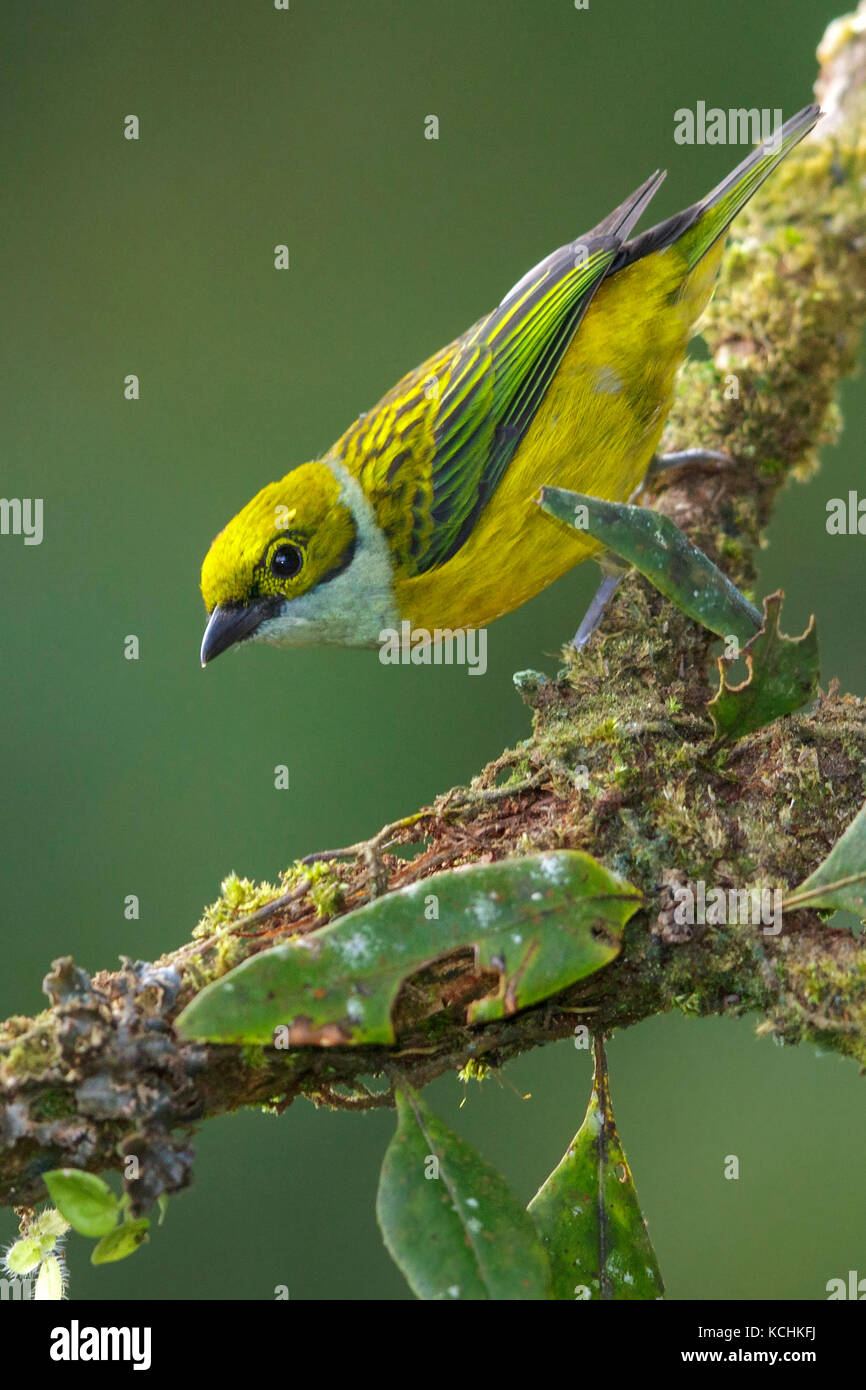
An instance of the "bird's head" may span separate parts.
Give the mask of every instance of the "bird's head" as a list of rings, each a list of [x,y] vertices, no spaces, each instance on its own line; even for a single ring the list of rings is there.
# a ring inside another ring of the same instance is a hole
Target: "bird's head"
[[[300,644],[330,639],[327,632],[352,619],[345,611],[347,597],[342,587],[333,583],[351,567],[357,544],[357,530],[353,512],[345,496],[345,484],[326,463],[301,464],[282,479],[263,488],[214,540],[202,566],[201,586],[209,619],[201,649],[202,666],[236,643],[253,640]]]

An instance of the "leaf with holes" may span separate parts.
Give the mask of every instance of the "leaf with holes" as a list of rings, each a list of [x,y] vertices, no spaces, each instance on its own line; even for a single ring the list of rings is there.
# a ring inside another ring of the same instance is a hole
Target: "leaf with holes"
[[[779,592],[765,598],[763,627],[742,650],[749,671],[746,679],[739,685],[729,686],[726,681],[724,660],[719,658],[720,683],[718,691],[708,706],[719,740],[734,740],[765,726],[803,706],[816,691],[819,675],[818,647],[814,616],[803,634],[797,638],[786,637],[778,628],[783,595]]]
[[[474,948],[477,970],[497,974],[498,987],[468,1005],[469,1023],[502,1018],[552,995],[608,964],[619,953],[623,926],[642,903],[641,894],[582,851],[553,851],[546,853],[443,872],[377,899],[318,930],[264,951],[203,990],[183,1011],[176,1025],[185,1036],[221,1042],[298,1045],[390,1044],[395,1038],[391,1012],[404,981],[430,963],[462,950]]]

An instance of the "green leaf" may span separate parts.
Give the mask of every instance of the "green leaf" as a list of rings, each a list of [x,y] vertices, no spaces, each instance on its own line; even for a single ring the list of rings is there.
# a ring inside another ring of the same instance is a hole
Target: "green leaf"
[[[96,1265],[119,1261],[126,1258],[135,1252],[141,1244],[148,1240],[149,1218],[126,1221],[101,1239],[93,1251],[91,1257],[91,1264]]]
[[[707,706],[715,726],[717,740],[734,740],[802,707],[814,693],[819,679],[819,659],[814,616],[800,638],[789,638],[779,631],[779,620],[783,595],[779,592],[765,598],[762,630],[742,649],[749,673],[742,683],[732,687],[727,684],[723,659],[719,658],[720,683],[718,692]]]
[[[553,1276],[553,1299],[653,1300],[665,1297],[661,1276],[639,1204],[631,1173],[615,1126],[603,1047],[597,1042],[592,1097],[583,1123],[562,1160],[528,1206],[547,1249]]]
[[[555,993],[609,963],[619,952],[623,926],[641,904],[640,894],[584,852],[558,851],[438,874],[372,902],[317,931],[260,953],[205,989],[185,1008],[176,1025],[186,1036],[224,1042],[243,1042],[289,1046],[394,1042],[391,1010],[404,980],[438,958],[473,946],[478,969],[499,974],[498,990],[470,1005],[467,1018],[473,1023],[503,1017]]]
[[[72,1168],[64,1168],[43,1173],[44,1180],[55,1206],[74,1229],[85,1236],[100,1237],[111,1231],[117,1221],[118,1199],[106,1183],[96,1175]]]
[[[862,920],[866,917],[866,806],[863,806],[828,855],[813,873],[788,896],[783,900],[783,910],[792,910],[802,906],[825,910],[842,909],[853,913]]]
[[[37,1268],[41,1261],[44,1253],[39,1240],[32,1237],[25,1237],[14,1242],[6,1253],[4,1264],[6,1269],[14,1277],[24,1276]]]
[[[387,1248],[418,1298],[466,1300],[543,1300],[548,1298],[550,1274],[547,1259],[534,1225],[499,1173],[433,1115],[419,1095],[403,1082],[395,1086],[399,1125],[384,1158],[377,1198],[377,1215]]]
[[[741,644],[747,642],[762,626],[759,612],[701,550],[695,546],[669,518],[649,508],[607,501],[555,487],[542,487],[539,502],[543,510],[563,522],[601,542],[610,551],[637,568],[642,575],[691,618],[721,637],[735,636]]]

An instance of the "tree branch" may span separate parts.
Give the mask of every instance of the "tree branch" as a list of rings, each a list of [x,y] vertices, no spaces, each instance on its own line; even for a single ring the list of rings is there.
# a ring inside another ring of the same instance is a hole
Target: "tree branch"
[[[763,1030],[793,1042],[809,1039],[866,1063],[866,949],[847,932],[831,929],[809,910],[788,915],[778,937],[738,925],[677,928],[671,891],[679,883],[701,879],[718,887],[795,887],[825,856],[864,800],[866,705],[831,684],[810,713],[788,717],[724,750],[715,745],[706,709],[711,638],[634,575],[624,583],[586,654],[565,653],[565,669],[555,681],[523,672],[517,687],[533,714],[532,737],[482,770],[469,788],[453,790],[349,852],[312,855],[286,877],[286,892],[269,904],[241,887],[194,939],[152,965],[129,962],[92,980],[68,958],[55,963],[45,982],[51,1006],[35,1018],[13,1017],[0,1027],[0,1201],[20,1207],[44,1197],[40,1172],[62,1164],[102,1171],[136,1155],[141,1177],[128,1185],[135,1213],[190,1180],[190,1127],[204,1117],[258,1102],[283,1108],[301,1093],[324,1105],[363,1109],[390,1102],[358,1081],[399,1065],[416,1086],[467,1063],[497,1067],[522,1051],[568,1035],[583,1021],[603,1033],[675,1007],[697,1014],[756,1012]],[[703,332],[711,357],[685,365],[664,445],[723,448],[735,466],[679,476],[653,499],[743,587],[754,584],[756,552],[780,487],[815,471],[817,451],[835,438],[837,384],[854,366],[866,308],[866,0],[855,16],[834,23],[822,44],[817,92],[828,114],[738,220]],[[405,984],[395,1012],[395,1048],[304,1047],[295,1051],[182,1044],[171,1028],[178,1011],[204,986],[251,955],[350,907],[446,868],[554,847],[584,848],[640,888],[648,905],[629,924],[616,962],[553,1000],[496,1023],[467,1027],[466,1005],[491,987],[467,951],[438,962]]]

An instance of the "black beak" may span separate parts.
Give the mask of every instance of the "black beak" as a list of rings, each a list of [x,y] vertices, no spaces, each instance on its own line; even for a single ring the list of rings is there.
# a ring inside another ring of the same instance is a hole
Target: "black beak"
[[[247,605],[233,604],[217,605],[210,615],[203,639],[200,653],[202,667],[232,646],[249,638],[265,620],[275,615],[280,606],[280,600],[268,597]]]

